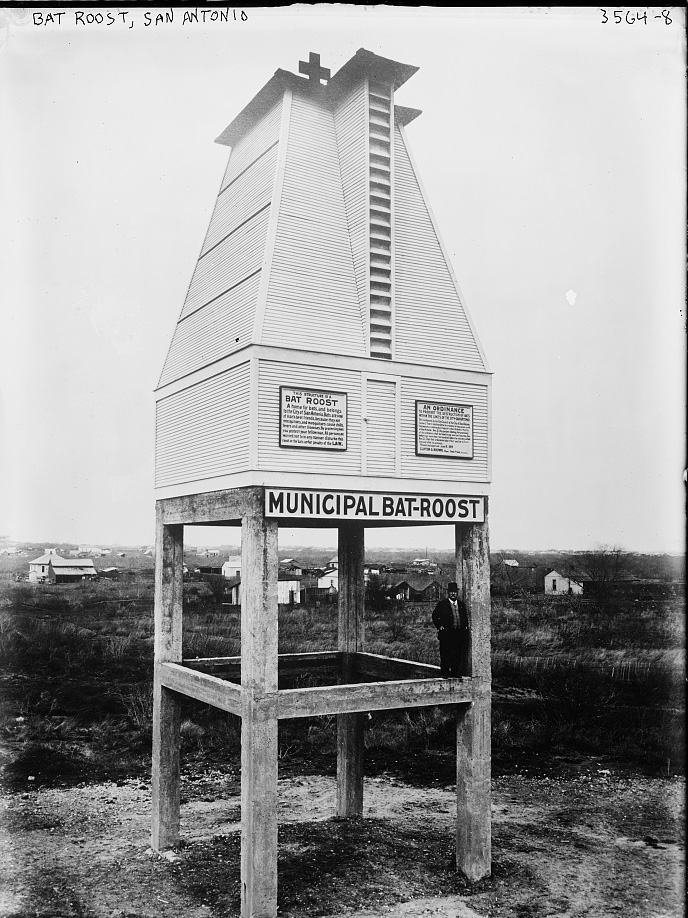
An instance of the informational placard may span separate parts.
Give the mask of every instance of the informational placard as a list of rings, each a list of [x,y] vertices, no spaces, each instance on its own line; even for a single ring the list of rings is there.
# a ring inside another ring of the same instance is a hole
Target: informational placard
[[[281,447],[328,450],[347,450],[347,394],[328,390],[318,390],[280,386],[280,412],[279,443]]]
[[[473,459],[473,406],[467,405],[416,400],[416,455],[423,456],[469,459]]]
[[[485,522],[485,498],[481,495],[473,496],[411,493],[407,494],[376,492],[353,492],[297,489],[265,488],[265,516],[308,520],[313,519],[337,519],[367,521],[410,521],[443,523],[452,522]]]

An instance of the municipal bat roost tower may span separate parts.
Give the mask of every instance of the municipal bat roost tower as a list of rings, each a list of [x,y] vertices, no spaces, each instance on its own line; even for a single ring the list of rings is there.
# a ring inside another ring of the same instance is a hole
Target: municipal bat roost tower
[[[486,362],[451,269],[406,140],[405,126],[421,113],[395,104],[395,92],[418,69],[360,50],[325,86],[319,81],[317,60],[308,79],[279,70],[217,140],[232,147],[210,224],[170,346],[156,394],[156,493],[161,498],[245,486],[365,490],[484,495],[490,479],[490,378]]]
[[[338,714],[338,813],[348,815],[362,812],[362,710],[451,703],[458,707],[457,865],[472,878],[489,873],[489,577],[486,506],[490,479],[490,372],[455,279],[408,146],[405,129],[421,112],[395,104],[395,93],[418,69],[360,49],[332,78],[313,53],[297,75],[280,69],[216,140],[232,148],[210,222],[156,390],[157,579],[153,845],[158,849],[176,840],[178,828],[178,695],[197,697],[242,717],[242,915],[276,915],[276,719],[332,713]],[[441,680],[436,667],[377,657],[363,652],[363,532],[371,525],[425,525],[433,523],[456,524],[456,577],[469,610],[472,629],[471,656],[465,678]],[[183,662],[181,650],[181,574],[184,524],[242,525],[242,650],[240,660]],[[338,527],[340,563],[339,643],[330,653],[277,656],[277,529],[279,525]],[[330,673],[332,684],[316,689],[278,689],[278,670],[315,667]]]

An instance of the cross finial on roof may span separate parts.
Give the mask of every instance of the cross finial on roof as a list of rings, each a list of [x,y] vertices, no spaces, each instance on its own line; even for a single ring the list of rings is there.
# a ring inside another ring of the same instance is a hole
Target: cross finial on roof
[[[320,84],[321,80],[329,81],[330,75],[330,69],[321,67],[320,62],[320,54],[309,52],[309,62],[299,61],[299,73],[307,75],[310,82],[315,82]]]

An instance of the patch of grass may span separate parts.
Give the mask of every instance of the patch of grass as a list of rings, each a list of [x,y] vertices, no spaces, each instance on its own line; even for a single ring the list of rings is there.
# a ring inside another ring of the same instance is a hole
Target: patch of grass
[[[654,602],[651,608],[635,602],[612,614],[572,598],[554,603],[525,597],[515,604],[495,599],[492,618],[493,702],[493,753],[495,757],[572,750],[619,757],[644,769],[683,768],[684,600]],[[84,766],[104,764],[115,747],[125,756],[147,754],[152,728],[153,584],[134,582],[98,583],[61,587],[8,584],[0,594],[0,663],[4,677],[0,715],[8,736],[34,762],[41,743],[76,744],[74,755]],[[368,759],[451,752],[455,749],[455,713],[450,707],[375,713],[366,719],[366,747]],[[217,602],[207,584],[184,584],[184,657],[239,656],[241,645],[239,609]],[[372,653],[438,664],[438,646],[429,603],[407,603],[402,610],[366,612],[365,648]],[[238,760],[240,741],[239,719],[185,698],[185,750],[211,758]],[[281,608],[279,620],[279,648],[282,653],[336,649],[338,612],[333,605],[316,608]],[[280,722],[281,766],[315,757],[329,761],[336,749],[336,719],[331,717]],[[322,685],[323,676],[313,673],[280,681],[285,685]]]

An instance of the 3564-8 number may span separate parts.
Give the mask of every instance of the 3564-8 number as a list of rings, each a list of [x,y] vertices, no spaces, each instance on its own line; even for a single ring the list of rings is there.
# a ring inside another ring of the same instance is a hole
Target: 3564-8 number
[[[618,9],[610,10],[600,8],[603,17],[601,21],[603,25],[608,22],[633,24],[642,21],[646,26],[648,22],[648,14],[647,10],[643,11]],[[655,14],[649,13],[649,19],[663,20],[665,25],[670,25],[672,22],[669,9],[662,9],[660,13]]]

